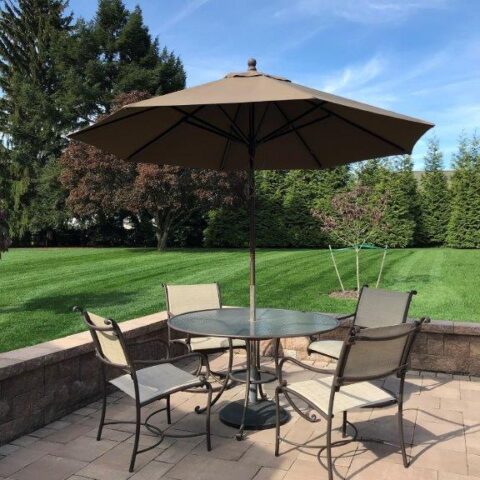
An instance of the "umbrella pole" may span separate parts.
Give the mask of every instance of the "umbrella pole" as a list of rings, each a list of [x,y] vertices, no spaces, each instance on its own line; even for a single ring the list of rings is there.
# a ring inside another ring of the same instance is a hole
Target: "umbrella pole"
[[[248,150],[249,158],[248,181],[249,237],[249,295],[250,313],[249,317],[251,322],[256,321],[256,281],[255,260],[256,238],[255,198],[256,194],[255,187],[255,171],[254,166],[256,146],[255,129],[255,106],[253,103],[249,105],[249,130],[248,135],[249,141]]]
[[[253,164],[254,156],[254,152],[250,152],[250,158],[248,174],[248,190],[249,212],[249,289],[250,311],[250,321],[256,321],[256,276],[255,265],[256,261],[255,258],[256,236],[255,201],[255,178]]]
[[[251,104],[249,113],[250,119],[250,132],[248,183],[248,200],[249,222],[249,304],[250,308],[249,315],[250,322],[256,322],[256,260],[255,256],[256,244],[256,229],[255,206],[256,195],[255,186],[255,171],[254,167],[255,153],[254,124],[254,106]],[[252,407],[258,403],[258,390],[259,386],[256,382],[260,381],[259,362],[259,341],[253,341],[249,350],[247,362],[250,372],[249,376],[255,383],[248,382],[248,402]]]

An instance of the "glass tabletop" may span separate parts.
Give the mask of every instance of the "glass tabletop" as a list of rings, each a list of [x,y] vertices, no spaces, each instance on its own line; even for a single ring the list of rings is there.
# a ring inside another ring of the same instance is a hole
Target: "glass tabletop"
[[[170,327],[179,331],[190,334],[205,336],[227,337],[245,339],[265,339],[306,336],[329,331],[335,329],[338,325],[338,321],[332,316],[314,312],[306,312],[280,309],[262,308],[256,309],[256,321],[252,322],[249,319],[249,308],[222,308],[184,313],[173,317],[168,320]]]

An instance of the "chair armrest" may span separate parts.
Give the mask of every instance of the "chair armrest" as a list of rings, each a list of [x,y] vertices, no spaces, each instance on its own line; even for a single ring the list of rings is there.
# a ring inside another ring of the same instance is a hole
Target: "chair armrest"
[[[295,364],[307,370],[312,371],[318,373],[328,374],[332,375],[336,372],[334,370],[322,369],[314,367],[310,365],[304,363],[292,357],[283,357],[281,361],[279,362],[278,367],[278,378],[279,382],[282,386],[286,386],[286,381],[283,380],[283,366],[286,362],[290,362]]]
[[[352,313],[350,314],[338,317],[334,317],[339,321],[345,320],[356,317],[355,316],[355,313]],[[319,334],[315,334],[309,336],[311,342],[313,342],[319,340],[320,336]]]
[[[170,346],[178,345],[180,346],[189,353],[191,352],[191,350],[189,338],[185,338],[187,339],[170,339]]]
[[[197,359],[199,363],[198,367],[196,371],[199,373],[203,364],[205,366],[206,372],[204,376],[208,379],[210,375],[210,369],[207,355],[197,352],[187,354],[165,359],[154,361],[156,360],[138,360],[133,362],[134,364],[143,365],[158,365],[170,363],[171,364],[177,363],[177,362],[189,359]],[[200,376],[197,373],[196,376]]]

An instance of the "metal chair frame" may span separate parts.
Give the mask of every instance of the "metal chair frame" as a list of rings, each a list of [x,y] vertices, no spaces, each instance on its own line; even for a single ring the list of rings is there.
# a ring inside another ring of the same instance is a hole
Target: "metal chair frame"
[[[101,373],[103,386],[102,405],[102,411],[96,439],[100,441],[104,425],[125,424],[132,424],[136,426],[134,444],[129,468],[129,472],[133,472],[137,454],[146,452],[158,446],[167,437],[180,438],[187,438],[206,435],[207,445],[207,450],[211,451],[210,416],[212,393],[212,387],[205,376],[199,376],[198,383],[171,389],[146,401],[140,402],[139,385],[137,375],[137,365],[152,365],[171,364],[187,360],[198,360],[199,364],[198,372],[205,365],[207,376],[210,372],[207,358],[200,353],[190,353],[172,358],[170,358],[169,344],[158,338],[135,343],[135,345],[143,344],[154,341],[162,343],[166,348],[168,358],[160,360],[131,360],[128,351],[128,345],[121,330],[116,322],[109,318],[104,319],[105,326],[99,327],[93,323],[87,311],[77,306],[72,309],[80,313],[91,334],[95,346],[96,356],[101,364]],[[193,386],[205,388],[208,394],[206,407],[202,410],[198,405],[195,409],[197,413],[201,410],[206,412],[206,428],[205,432],[180,435],[167,433],[148,422],[151,418],[162,411],[166,411],[168,424],[171,424],[170,395],[187,390]],[[107,402],[107,367],[119,369],[130,375],[133,383],[135,395],[134,397],[136,417],[136,421],[105,421]],[[127,361],[126,365],[111,362],[104,353],[96,332],[107,332],[118,340]],[[139,449],[140,427],[143,426],[161,438],[155,444],[146,448]],[[161,399],[166,399],[166,406],[149,414],[142,424],[141,420],[141,408]]]
[[[338,321],[344,320],[353,319],[353,325],[355,325],[362,329],[368,327],[356,324],[356,319],[360,302],[365,288],[370,288],[367,283],[361,287],[358,299],[355,310],[353,313],[338,317],[337,318]],[[407,292],[408,296],[407,302],[401,324],[406,322],[410,306],[412,300],[414,295],[418,295],[416,290],[412,290]],[[309,355],[313,353],[320,353],[307,347],[307,351]],[[336,360],[338,358],[331,356],[326,353],[320,354]],[[309,339],[313,342],[319,340],[315,335]]]
[[[233,359],[233,348],[232,339],[228,337],[228,342],[229,346],[215,349],[204,350],[204,355],[206,359],[210,355],[228,352],[229,355],[226,373],[210,370],[208,376],[212,375],[220,384],[220,388],[213,399],[211,405],[213,406],[221,397],[224,391],[235,386],[235,382],[228,382],[232,379]],[[190,342],[192,337],[188,333],[185,340],[172,338],[170,324],[167,325],[168,333],[168,341],[169,345],[180,345],[190,353],[192,352]],[[168,319],[174,316],[170,308],[170,301],[168,291],[168,285],[175,286],[174,284],[162,284],[165,294]],[[212,282],[217,288],[220,309],[223,308],[220,285],[216,282]],[[234,348],[242,349],[246,349],[246,345],[236,347]],[[199,409],[196,413],[203,413],[204,409]]]
[[[374,338],[362,335],[362,330],[358,327],[352,327],[349,336],[345,339],[340,357],[335,370],[321,369],[305,364],[292,357],[284,357],[279,363],[279,384],[275,392],[275,399],[277,410],[277,420],[275,438],[275,456],[279,456],[280,440],[296,447],[309,448],[319,448],[318,459],[322,451],[326,450],[327,456],[328,480],[333,480],[332,447],[341,445],[358,440],[366,442],[370,441],[380,443],[393,444],[378,439],[358,438],[356,428],[347,418],[347,411],[343,411],[342,432],[342,437],[345,438],[347,434],[347,425],[351,426],[354,432],[351,439],[332,442],[332,423],[334,416],[333,411],[335,395],[345,385],[384,378],[396,373],[400,381],[398,393],[394,393],[384,389],[394,397],[394,401],[398,406],[398,426],[400,445],[404,467],[408,468],[409,464],[406,452],[403,427],[403,400],[405,376],[409,366],[409,355],[415,338],[426,318],[413,322],[412,329],[400,334]],[[351,347],[357,342],[366,341],[372,342],[389,340],[409,336],[407,340],[398,366],[380,374],[361,377],[349,377],[343,375]],[[293,390],[289,389],[287,381],[282,378],[283,365],[287,362],[291,362],[307,370],[322,374],[334,375],[328,405],[328,411],[324,412],[320,409],[309,399]],[[316,414],[327,421],[326,440],[326,445],[318,445],[300,444],[287,439],[280,436],[280,427],[278,411],[280,406],[279,399],[280,394],[283,394],[290,405],[301,417],[310,422],[315,423],[320,421]],[[311,410],[309,414],[304,413],[293,401],[292,396],[296,397],[308,405]],[[381,408],[387,404],[380,404]]]

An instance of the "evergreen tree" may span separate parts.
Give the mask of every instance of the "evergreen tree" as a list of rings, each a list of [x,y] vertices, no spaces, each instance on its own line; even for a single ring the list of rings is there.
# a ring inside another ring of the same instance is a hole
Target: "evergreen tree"
[[[371,187],[371,202],[376,203],[380,201],[387,201],[387,207],[382,220],[384,227],[380,225],[372,237],[374,243],[391,247],[404,247],[412,245],[418,236],[417,228],[419,217],[419,199],[416,180],[413,174],[413,163],[411,157],[407,155],[390,160],[383,159],[371,160],[364,163],[358,172],[358,181],[363,185]]]
[[[421,230],[423,242],[429,245],[443,245],[446,240],[448,223],[450,215],[450,197],[447,179],[443,169],[443,156],[439,147],[439,143],[437,138],[433,138],[429,140],[427,153],[424,160],[425,164],[425,170],[421,178],[420,184],[421,188],[420,192],[421,206]]]
[[[56,161],[66,144],[65,134],[96,119],[98,114],[110,111],[112,101],[117,93],[143,89],[151,93],[167,93],[185,86],[185,73],[180,59],[166,49],[160,50],[157,39],[152,39],[147,28],[144,24],[140,7],[128,12],[121,0],[100,0],[96,18],[91,22],[79,21],[72,26],[72,17],[66,14],[67,0],[4,0],[0,5],[0,88],[3,94],[0,100],[0,130],[4,146],[0,154],[0,167],[3,171],[0,188],[6,192],[11,232],[17,242],[44,242],[45,238],[52,237],[52,231],[65,228],[66,218],[64,201],[67,195],[58,180],[59,167]]]
[[[158,39],[152,39],[147,26],[144,24],[142,11],[138,6],[131,12],[126,8],[122,0],[100,0],[95,17],[92,22],[87,24],[81,20],[76,27],[76,35],[80,44],[79,51],[82,60],[79,64],[80,73],[84,78],[86,83],[96,94],[89,99],[91,109],[98,114],[110,112],[111,104],[114,97],[121,93],[127,93],[131,91],[145,91],[152,95],[164,94],[184,88],[186,76],[181,60],[173,53],[164,48],[160,51]]]
[[[323,230],[318,228],[318,220],[314,219],[311,213],[312,209],[321,210],[326,208],[334,194],[344,190],[348,184],[349,172],[348,167],[339,167],[334,169],[322,170],[291,170],[286,177],[286,190],[283,203],[284,205],[286,232],[288,239],[287,245],[301,247],[326,245],[329,239]]]
[[[36,181],[36,187],[35,214],[32,218],[29,228],[35,242],[47,246],[55,244],[57,240],[62,238],[62,234],[69,230],[68,224],[69,216],[65,204],[67,196],[66,190],[62,186],[59,181],[59,177],[61,170],[60,162],[55,158],[51,158],[40,171],[39,177]]]
[[[284,170],[276,171],[262,171],[256,172],[256,238],[258,246],[269,247],[284,247],[288,245],[288,238],[285,214],[284,199],[286,191],[288,172]],[[244,233],[248,243],[248,227]],[[247,214],[247,227],[248,225],[248,212]]]
[[[350,176],[348,167],[341,167],[329,170],[262,171],[256,172],[257,193],[256,198],[256,237],[257,245],[263,247],[291,247],[324,246],[328,243],[327,237],[318,226],[318,221],[313,218],[310,211],[314,208],[320,210],[327,208],[331,197],[337,192],[345,188],[349,181]],[[240,247],[248,245],[248,214],[244,203],[209,212],[205,233],[205,245],[212,246]]]
[[[1,254],[7,251],[9,246],[10,246],[9,229],[8,227],[6,213],[0,207],[0,260],[1,258]]]
[[[37,181],[44,166],[59,155],[65,141],[63,135],[72,125],[73,111],[62,92],[64,65],[60,58],[70,39],[71,16],[65,14],[66,0],[5,0],[0,11],[0,86],[3,92],[0,102],[0,129],[3,133],[10,178],[7,194],[11,233],[18,239],[30,234],[30,226],[36,214]]]
[[[465,136],[460,139],[458,150],[454,158],[455,173],[452,178],[451,185],[451,214],[448,229],[447,241],[449,246],[461,248],[480,248],[480,140],[475,134],[469,141]]]
[[[356,180],[360,183],[365,186],[371,187],[371,191],[372,190],[377,187],[381,184],[385,182],[389,172],[388,169],[388,159],[372,159],[360,163],[356,170]]]

